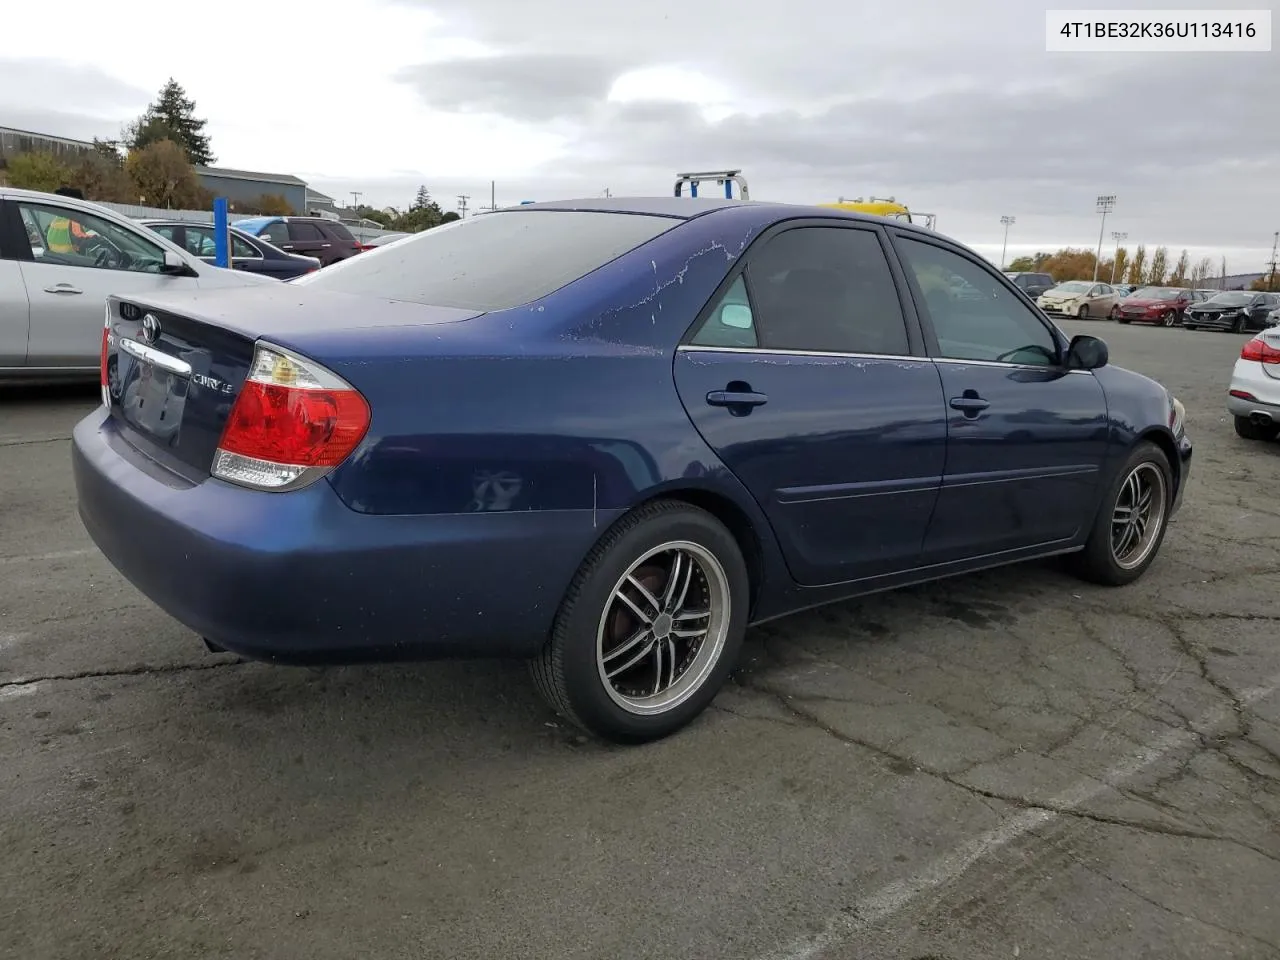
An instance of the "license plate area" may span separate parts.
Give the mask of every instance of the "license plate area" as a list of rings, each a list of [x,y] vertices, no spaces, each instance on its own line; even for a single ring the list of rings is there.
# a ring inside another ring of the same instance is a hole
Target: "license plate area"
[[[190,385],[190,366],[183,361],[123,337],[119,342],[118,363],[119,387],[115,399],[120,417],[132,427],[162,446],[175,446],[182,421]]]

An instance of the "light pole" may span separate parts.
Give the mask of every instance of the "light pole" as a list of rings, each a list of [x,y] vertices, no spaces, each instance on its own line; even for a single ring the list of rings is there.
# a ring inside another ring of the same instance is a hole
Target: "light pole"
[[[1113,257],[1113,265],[1110,284],[1114,285],[1116,278],[1116,271],[1118,264],[1118,252],[1120,244],[1127,239],[1127,232],[1113,232],[1111,235],[1116,244],[1116,251]]]
[[[1105,232],[1105,222],[1107,214],[1114,209],[1116,202],[1116,195],[1099,195],[1096,199],[1096,207],[1101,216],[1101,224],[1093,277],[1093,282],[1097,283],[1103,237]]]
[[[1010,226],[1014,224],[1016,220],[1015,216],[1005,215],[1000,218],[1001,223],[1004,227],[1004,239],[1002,248],[1001,269],[1003,271],[1005,267],[1006,259],[1008,234]]]

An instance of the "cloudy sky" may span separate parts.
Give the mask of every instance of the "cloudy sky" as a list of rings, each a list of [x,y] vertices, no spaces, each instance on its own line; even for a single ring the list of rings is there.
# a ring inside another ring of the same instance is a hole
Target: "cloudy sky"
[[[643,0],[316,0],[304,6],[277,0],[224,0],[185,20],[176,7],[126,0],[109,3],[61,0],[56,26],[32,3],[5,12],[6,33],[35,41],[0,51],[0,124],[75,137],[115,136],[172,74],[197,102],[221,165],[295,174],[344,201],[357,189],[367,203],[404,205],[424,182],[448,210],[462,192],[487,205],[493,179],[499,204],[573,196],[669,194],[677,170],[741,167],[756,199],[819,202],[860,195],[893,196],[939,216],[939,229],[999,259],[1003,214],[1015,215],[1009,255],[1070,244],[1093,248],[1098,239],[1097,194],[1118,195],[1108,226],[1135,241],[1228,260],[1230,273],[1262,269],[1280,222],[1280,58],[1274,53],[1046,54],[1044,5],[1020,0],[909,0],[851,3],[846,0]],[[1089,8],[1133,8],[1094,0]],[[1241,6],[1197,0],[1200,8]]]

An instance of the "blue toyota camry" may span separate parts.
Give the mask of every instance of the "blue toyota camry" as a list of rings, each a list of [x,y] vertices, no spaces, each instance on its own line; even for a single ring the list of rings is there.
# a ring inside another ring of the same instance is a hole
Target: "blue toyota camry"
[[[907,224],[828,209],[734,201],[665,198],[541,203],[454,222],[280,286],[109,300],[102,338],[102,406],[76,426],[73,458],[81,518],[104,555],[149,598],[216,647],[275,662],[502,656],[529,658],[536,684],[555,710],[592,733],[623,743],[653,740],[679,729],[707,706],[734,667],[747,625],[859,594],[1053,554],[1066,554],[1080,575],[1102,584],[1129,584],[1151,565],[1186,486],[1191,454],[1180,403],[1155,381],[1109,364],[1106,345],[1091,336],[1065,337],[992,265],[956,242]]]

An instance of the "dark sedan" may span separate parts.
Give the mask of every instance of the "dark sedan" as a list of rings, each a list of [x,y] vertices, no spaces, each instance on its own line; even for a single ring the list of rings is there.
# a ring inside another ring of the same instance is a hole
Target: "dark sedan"
[[[1263,330],[1268,326],[1268,314],[1280,304],[1280,298],[1275,294],[1244,291],[1225,291],[1194,305],[1187,312],[1183,325],[1188,329],[1201,329],[1224,330],[1237,333]]]
[[[251,235],[232,226],[230,230],[232,247],[231,254],[232,268],[286,280],[320,269],[320,261],[316,258],[288,253],[257,236]],[[215,264],[215,229],[213,224],[182,221],[142,220],[143,225],[160,234],[209,264]]]
[[[708,705],[735,665],[747,625],[860,594],[1060,553],[1090,581],[1117,586],[1137,580],[1152,563],[1185,488],[1192,455],[1180,405],[1161,384],[1109,363],[1105,343],[1089,335],[1069,340],[977,253],[922,228],[838,210],[734,201],[660,198],[528,204],[424,232],[283,285],[243,291],[111,298],[103,338],[103,405],[75,428],[73,459],[81,518],[99,548],[142,592],[217,648],[275,662],[498,656],[529,657],[535,682],[555,711],[593,733],[622,743],[652,740],[682,728]]]

